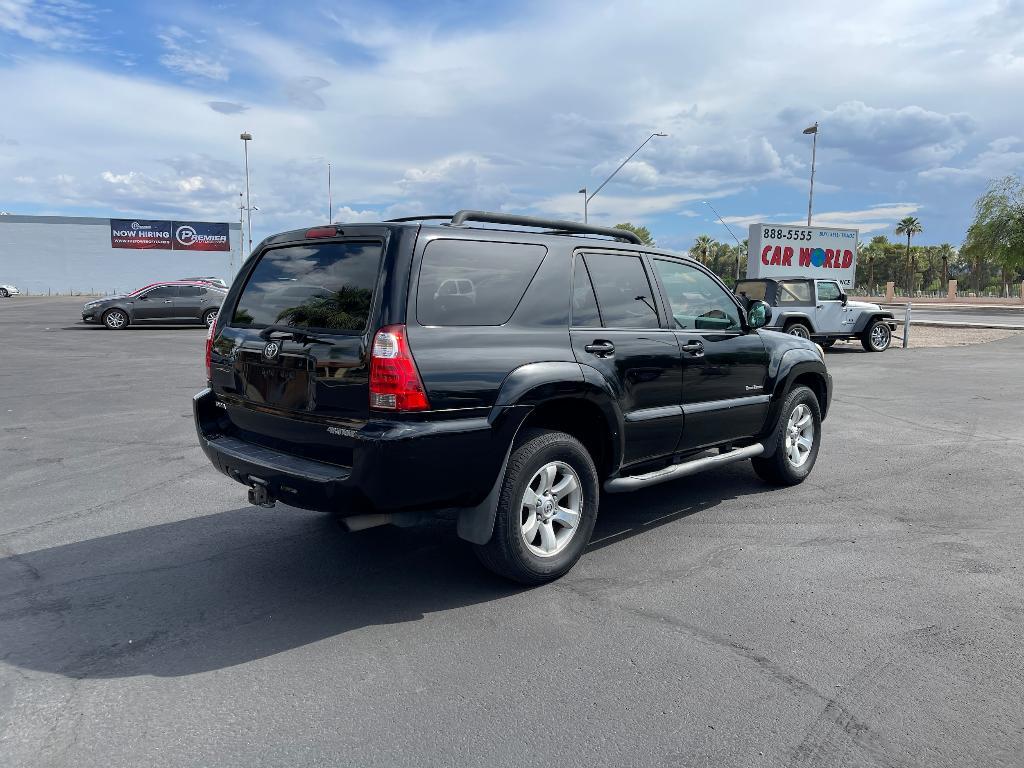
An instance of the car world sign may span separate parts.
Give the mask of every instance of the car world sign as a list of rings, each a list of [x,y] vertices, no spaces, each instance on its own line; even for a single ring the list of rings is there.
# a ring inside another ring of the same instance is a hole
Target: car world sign
[[[754,224],[749,227],[747,277],[754,278],[794,276],[837,279],[846,289],[854,286],[859,230],[770,224]]]
[[[120,220],[110,219],[112,248],[142,249],[159,249],[201,251],[230,251],[229,225],[225,223],[157,221],[147,220]]]

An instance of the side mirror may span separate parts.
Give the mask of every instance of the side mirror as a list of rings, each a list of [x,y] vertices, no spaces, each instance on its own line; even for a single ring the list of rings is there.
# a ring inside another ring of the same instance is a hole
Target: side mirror
[[[840,297],[841,304],[842,306],[846,306],[848,302],[848,297],[846,293],[842,293]]]
[[[770,322],[772,315],[771,307],[765,301],[755,300],[749,304],[747,312],[747,322],[751,329],[756,329],[764,327]]]

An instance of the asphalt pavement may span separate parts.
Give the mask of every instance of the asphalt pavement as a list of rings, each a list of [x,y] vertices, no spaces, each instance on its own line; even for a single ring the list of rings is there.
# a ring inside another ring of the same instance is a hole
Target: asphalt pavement
[[[348,534],[329,516],[283,507],[265,511],[245,504],[243,487],[214,472],[196,444],[189,399],[203,384],[204,329],[131,328],[116,332],[77,324],[80,300],[23,299],[0,303],[0,738],[0,765],[9,766],[647,766],[1021,766],[1024,762],[1024,524],[1022,497],[1024,336],[969,347],[829,355],[836,393],[816,468],[804,485],[784,490],[763,486],[746,463],[603,501],[593,543],[576,568],[557,584],[521,589],[485,573],[448,523]]]

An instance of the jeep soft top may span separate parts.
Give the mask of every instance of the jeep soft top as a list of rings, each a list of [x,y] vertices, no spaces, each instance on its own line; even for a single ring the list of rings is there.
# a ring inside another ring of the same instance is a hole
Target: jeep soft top
[[[270,236],[257,247],[232,284],[207,344],[208,386],[193,399],[200,444],[218,470],[248,487],[251,502],[267,506],[276,502],[338,513],[353,530],[381,523],[407,524],[430,514],[454,512],[459,531],[491,569],[522,582],[538,583],[564,574],[581,555],[596,519],[601,485],[608,492],[633,490],[750,457],[759,475],[780,485],[803,481],[814,465],[832,384],[818,347],[806,340],[757,331],[771,313],[762,302],[743,303],[697,261],[642,244],[632,232],[571,222],[465,210],[451,216],[320,226]]]

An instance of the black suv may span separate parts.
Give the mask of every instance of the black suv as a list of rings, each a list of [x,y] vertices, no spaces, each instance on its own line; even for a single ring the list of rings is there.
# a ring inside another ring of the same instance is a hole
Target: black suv
[[[698,262],[644,245],[630,232],[575,223],[463,210],[454,216],[320,227],[275,235],[261,242],[232,285],[207,344],[208,386],[193,399],[200,444],[217,469],[248,487],[250,502],[270,507],[277,498],[293,506],[340,513],[351,530],[387,523],[406,525],[426,515],[457,511],[459,536],[473,543],[484,565],[522,583],[542,583],[564,574],[585,550],[597,517],[600,492],[631,491],[746,458],[768,483],[800,483],[814,466],[833,387],[819,347],[809,340],[758,329],[770,321],[771,308],[757,300],[745,304]]]

